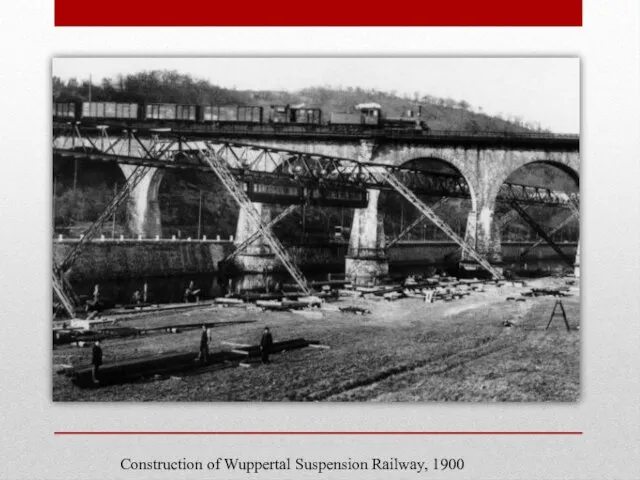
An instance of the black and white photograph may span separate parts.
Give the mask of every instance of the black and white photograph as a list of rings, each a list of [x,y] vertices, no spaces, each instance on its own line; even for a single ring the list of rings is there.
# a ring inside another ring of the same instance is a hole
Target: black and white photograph
[[[331,58],[327,57],[215,58],[55,57],[52,62],[52,390],[54,402],[496,402],[577,402],[580,398],[580,59],[572,57]]]

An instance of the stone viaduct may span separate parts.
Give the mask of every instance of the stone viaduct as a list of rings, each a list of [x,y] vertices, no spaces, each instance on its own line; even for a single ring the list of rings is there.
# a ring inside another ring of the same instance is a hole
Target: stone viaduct
[[[392,140],[328,138],[329,139],[244,137],[240,139],[229,136],[223,139],[274,148],[294,150],[396,166],[420,159],[435,159],[447,163],[463,176],[470,188],[472,208],[468,216],[465,240],[492,262],[501,262],[500,232],[495,217],[497,192],[510,175],[522,167],[535,163],[551,164],[563,170],[579,184],[580,158],[577,139],[574,143],[496,141],[473,144],[456,142],[455,138],[447,142],[434,142],[396,139]],[[379,190],[370,190],[368,208],[355,210],[349,246],[351,253],[346,262],[346,275],[362,278],[383,276],[389,270],[384,255],[372,255],[371,252],[382,252],[385,244],[382,217],[378,210]],[[128,201],[130,223],[129,227],[133,234],[150,237],[162,234],[161,213],[158,200],[158,193],[164,170],[152,169],[130,197]],[[275,264],[266,246],[258,241],[243,255],[239,256],[237,260],[242,268],[256,271]],[[241,212],[234,241],[240,243],[257,229]],[[269,204],[254,204],[266,221],[271,215]],[[59,137],[54,141],[54,147],[65,148],[69,138]],[[119,164],[126,177],[132,172],[134,166]],[[260,262],[250,256],[263,258]]]

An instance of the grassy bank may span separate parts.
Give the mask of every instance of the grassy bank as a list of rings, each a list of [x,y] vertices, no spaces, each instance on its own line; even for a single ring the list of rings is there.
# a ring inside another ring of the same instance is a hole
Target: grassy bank
[[[223,341],[257,344],[264,325],[269,325],[276,341],[302,337],[329,345],[328,350],[307,348],[273,355],[271,365],[242,368],[232,365],[216,371],[146,380],[137,383],[85,390],[73,386],[67,377],[53,373],[53,399],[57,401],[462,401],[466,402],[487,401],[576,401],[580,391],[580,368],[579,293],[562,299],[573,331],[567,332],[561,319],[557,317],[548,331],[544,330],[556,299],[552,297],[529,298],[525,302],[505,301],[508,296],[517,296],[526,289],[514,287],[487,287],[484,292],[476,292],[460,300],[430,304],[412,298],[391,302],[360,299],[340,300],[340,305],[360,305],[372,311],[371,315],[362,316],[324,311],[322,319],[311,319],[289,312],[259,312],[247,309],[215,308],[166,314],[127,322],[130,326],[138,327],[214,321],[251,320],[255,323],[214,327],[211,350],[230,349]],[[192,330],[179,334],[161,334],[103,342],[106,363],[158,353],[197,351],[200,331]],[[82,364],[90,361],[90,349],[58,346],[53,352],[53,371],[59,364]],[[534,285],[546,287],[564,285],[563,280],[539,279]],[[507,319],[515,323],[514,327],[503,327],[502,322]]]

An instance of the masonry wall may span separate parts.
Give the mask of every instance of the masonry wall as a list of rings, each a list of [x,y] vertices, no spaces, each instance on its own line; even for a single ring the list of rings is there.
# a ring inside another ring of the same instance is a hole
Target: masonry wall
[[[129,241],[115,242],[109,241],[87,243],[69,273],[69,278],[73,282],[135,278],[149,276],[170,276],[206,274],[217,272],[217,263],[234,248],[230,242],[181,242],[161,241],[135,242]],[[59,263],[75,243],[62,241],[53,243],[53,256]]]
[[[100,242],[88,242],[68,275],[73,283],[84,283],[108,281],[123,281],[148,277],[182,277],[218,274],[218,262],[235,248],[230,241],[212,242],[130,241],[114,242],[110,241]],[[459,247],[451,242],[435,242],[402,242],[388,250],[388,258],[391,265],[419,265],[438,264],[448,257],[459,255]],[[336,244],[313,247],[292,247],[288,250],[293,259],[305,270],[316,270],[334,273],[343,272],[347,245]],[[557,253],[547,245],[542,245],[528,253],[527,260],[532,263],[557,259]],[[504,264],[518,260],[520,252],[530,243],[503,243]],[[69,241],[54,241],[53,256],[60,263],[75,242]],[[575,256],[578,245],[574,243],[558,244],[571,257]]]

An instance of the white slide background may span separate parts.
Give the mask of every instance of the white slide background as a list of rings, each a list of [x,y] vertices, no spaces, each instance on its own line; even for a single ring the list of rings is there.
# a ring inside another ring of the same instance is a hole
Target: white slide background
[[[137,473],[120,471],[120,458],[212,458],[237,455],[253,458],[368,458],[372,456],[429,457],[465,457],[463,473],[429,474],[426,478],[631,479],[640,477],[640,356],[639,259],[640,141],[639,10],[637,0],[584,0],[584,28],[355,28],[351,29],[269,28],[53,28],[53,1],[3,1],[0,18],[0,217],[0,396],[0,479],[170,479],[250,478],[241,474],[187,473]],[[54,404],[51,400],[50,262],[51,156],[51,57],[59,55],[190,56],[279,55],[302,56],[580,56],[582,63],[582,168],[581,173],[582,319],[582,394],[578,404],[85,404]],[[55,430],[258,430],[553,430],[584,431],[581,437],[56,437]],[[321,478],[413,478],[415,474],[350,473]],[[252,478],[314,478],[318,475],[289,473]]]

